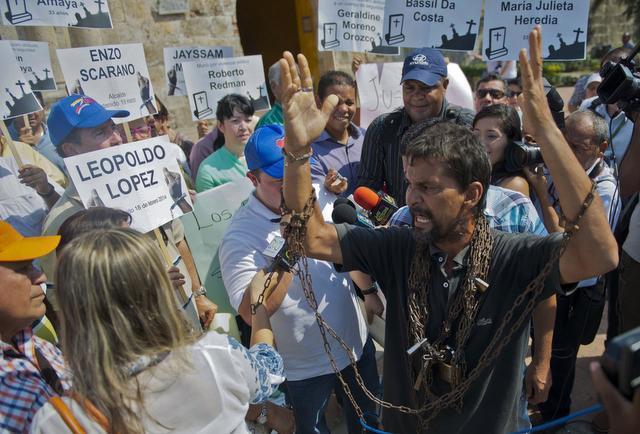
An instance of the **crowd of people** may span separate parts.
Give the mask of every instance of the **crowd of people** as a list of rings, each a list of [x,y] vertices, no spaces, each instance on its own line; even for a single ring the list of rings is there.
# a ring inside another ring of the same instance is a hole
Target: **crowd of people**
[[[75,184],[66,176],[64,158],[121,145],[125,134],[112,119],[130,115],[125,110],[108,110],[88,96],[72,94],[52,104],[45,122],[45,111],[14,119],[9,128],[13,145],[0,138],[0,431],[20,433],[264,432],[330,433],[326,412],[333,394],[342,409],[348,432],[508,433],[532,428],[532,422],[549,422],[569,415],[579,347],[593,341],[608,300],[608,339],[640,326],[640,178],[634,170],[640,160],[640,125],[637,114],[598,99],[599,70],[579,79],[565,115],[561,95],[542,77],[541,30],[537,26],[529,36],[530,50],[520,52],[519,75],[515,62],[492,64],[474,86],[474,111],[447,102],[447,61],[437,48],[421,48],[406,56],[402,70],[402,107],[378,117],[365,129],[357,124],[357,83],[348,71],[324,71],[314,89],[306,57],[287,52],[267,72],[275,103],[259,118],[247,97],[229,93],[217,103],[215,128],[199,122],[196,144],[174,130],[167,107],[157,99],[158,114],[129,123],[133,141],[166,134],[192,195],[247,177],[254,189],[230,221],[218,249],[222,279],[241,332],[241,340],[210,330],[220,300],[209,300],[179,218],[160,227],[160,239],[130,229],[131,214],[102,206],[85,209]],[[631,400],[621,395],[596,362],[591,365],[594,386],[607,410],[597,423],[614,433],[640,432],[640,388]],[[351,200],[368,188],[394,212],[391,216],[371,218]],[[369,327],[375,317],[386,319],[382,373]],[[354,225],[329,216],[326,206],[353,208]],[[608,52],[601,63],[619,62],[633,50],[627,45]],[[176,260],[168,266],[157,242]]]

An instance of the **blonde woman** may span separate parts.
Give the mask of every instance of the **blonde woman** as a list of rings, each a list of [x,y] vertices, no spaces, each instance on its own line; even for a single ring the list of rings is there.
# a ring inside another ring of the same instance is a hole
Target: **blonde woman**
[[[156,247],[143,235],[129,229],[94,230],[73,240],[62,250],[56,275],[59,296],[62,349],[73,375],[72,395],[63,399],[63,406],[88,433],[184,433],[215,432],[246,433],[245,418],[249,403],[264,400],[270,395],[274,386],[282,380],[283,361],[273,348],[273,336],[265,308],[261,305],[256,308],[252,320],[251,350],[246,350],[235,340],[216,333],[209,333],[199,338],[189,334],[189,326],[175,306],[171,284]],[[70,433],[69,427],[51,401],[39,411],[32,426],[32,433]],[[254,303],[262,291],[265,275],[263,271],[250,285]],[[290,274],[279,274],[274,281],[290,279]]]

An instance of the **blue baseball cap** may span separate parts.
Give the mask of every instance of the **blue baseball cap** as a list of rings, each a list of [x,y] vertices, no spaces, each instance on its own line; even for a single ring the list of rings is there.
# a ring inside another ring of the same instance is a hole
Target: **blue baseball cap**
[[[51,141],[56,147],[62,144],[72,131],[77,128],[91,128],[99,126],[108,120],[114,117],[125,117],[129,116],[130,112],[126,110],[107,110],[99,103],[92,98],[87,96],[76,94],[72,94],[62,99],[55,104],[53,106],[48,117],[47,124]]]
[[[285,131],[282,125],[264,125],[253,132],[247,143],[244,150],[245,159],[249,170],[254,170],[259,169],[263,171],[273,178],[281,180],[284,176],[284,158],[282,151],[284,147],[284,141]]]
[[[434,86],[442,78],[447,76],[447,68],[445,60],[443,56],[439,50],[432,48],[421,48],[414,51],[405,58],[403,66],[401,83],[407,80],[416,80],[421,82],[428,86]]]

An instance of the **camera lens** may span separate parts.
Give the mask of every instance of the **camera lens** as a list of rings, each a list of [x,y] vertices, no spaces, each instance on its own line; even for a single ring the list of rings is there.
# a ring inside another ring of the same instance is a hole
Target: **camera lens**
[[[505,151],[505,169],[509,172],[517,172],[526,167],[534,167],[543,163],[542,154],[539,147],[525,144],[521,142],[513,142],[508,145]]]

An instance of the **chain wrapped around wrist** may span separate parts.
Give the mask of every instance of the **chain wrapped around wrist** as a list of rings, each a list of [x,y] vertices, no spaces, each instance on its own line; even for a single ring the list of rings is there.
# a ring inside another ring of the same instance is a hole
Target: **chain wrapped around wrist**
[[[284,148],[282,148],[282,153],[285,158],[285,166],[289,164],[287,163],[292,163],[301,161],[305,161],[311,158],[313,154],[313,149],[309,148],[308,152],[305,153],[300,155],[296,155],[288,151]]]

